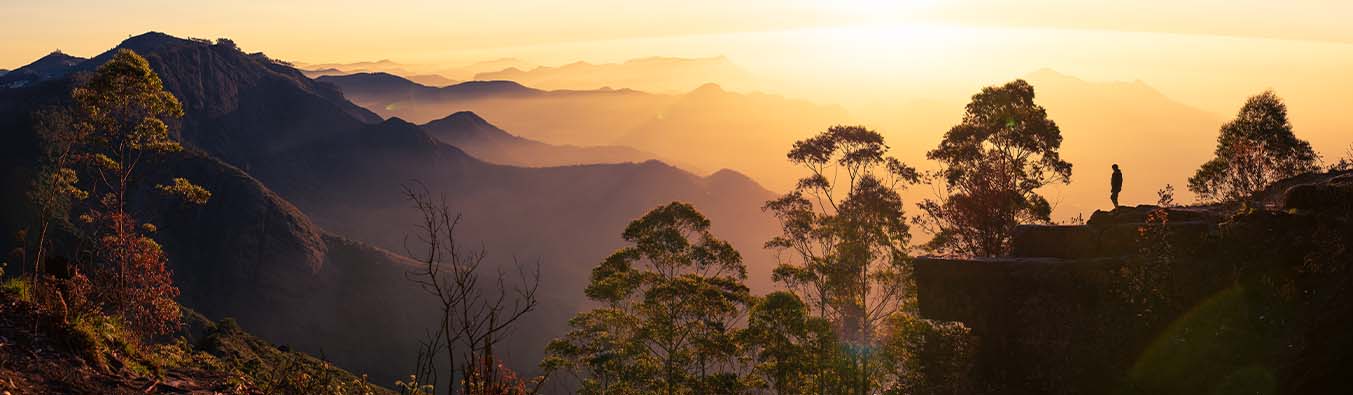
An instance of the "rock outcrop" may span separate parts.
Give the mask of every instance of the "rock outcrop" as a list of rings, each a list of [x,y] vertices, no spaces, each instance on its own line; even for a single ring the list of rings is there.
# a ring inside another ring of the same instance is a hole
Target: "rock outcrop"
[[[1256,195],[1256,208],[1215,206],[1168,208],[1165,222],[1147,220],[1155,206],[1124,207],[1094,214],[1084,226],[1022,225],[1012,237],[1012,256],[974,259],[923,257],[915,261],[919,304],[923,318],[965,323],[979,340],[972,378],[979,393],[1026,394],[1130,393],[1216,393],[1241,386],[1265,393],[1331,393],[1353,371],[1353,341],[1342,335],[1353,329],[1353,302],[1346,297],[1353,288],[1353,252],[1353,172],[1334,172],[1306,175],[1283,181]]]

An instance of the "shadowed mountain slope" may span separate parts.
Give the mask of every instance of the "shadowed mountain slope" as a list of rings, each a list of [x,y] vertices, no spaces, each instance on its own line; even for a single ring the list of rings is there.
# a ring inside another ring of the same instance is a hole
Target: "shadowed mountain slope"
[[[324,232],[296,208],[239,169],[192,149],[155,160],[144,175],[154,178],[168,174],[188,178],[214,192],[212,198],[203,206],[186,206],[155,193],[149,184],[136,185],[133,212],[150,213],[142,219],[157,225],[156,239],[164,246],[176,283],[183,292],[178,301],[215,319],[234,317],[245,327],[271,341],[330,358],[355,371],[372,373],[388,386],[387,378],[405,374],[393,362],[370,358],[407,345],[403,339],[417,337],[425,317],[417,307],[424,296],[414,290],[390,286],[404,281],[402,274],[410,267],[407,259]],[[30,88],[0,91],[0,146],[6,147],[0,181],[9,191],[25,191],[31,183],[38,152],[28,115],[35,109],[58,103],[69,87],[63,79]],[[0,197],[0,231],[10,234],[36,223],[35,213],[22,193],[7,193]],[[354,314],[367,316],[370,321],[353,321]],[[372,295],[382,295],[373,303]]]

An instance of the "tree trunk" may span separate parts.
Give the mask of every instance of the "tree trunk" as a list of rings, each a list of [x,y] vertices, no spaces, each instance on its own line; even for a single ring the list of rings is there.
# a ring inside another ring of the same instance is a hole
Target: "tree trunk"
[[[35,258],[33,264],[33,282],[35,285],[40,279],[42,271],[41,267],[43,262],[45,250],[45,237],[47,233],[50,221],[45,218],[42,222],[41,228],[37,242],[37,250],[35,254]]]

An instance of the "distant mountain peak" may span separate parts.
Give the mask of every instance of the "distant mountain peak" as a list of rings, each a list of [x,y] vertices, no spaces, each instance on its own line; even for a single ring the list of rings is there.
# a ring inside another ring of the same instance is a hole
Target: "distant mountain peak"
[[[87,59],[66,54],[58,49],[38,59],[24,68],[36,66],[50,65],[63,64],[67,66],[84,61]]]
[[[458,111],[442,119],[453,120],[461,120],[479,123],[483,123],[487,124],[488,122],[477,114],[471,111]]]
[[[1060,72],[1048,67],[1044,67],[1024,75],[1020,78],[1027,80],[1047,80],[1066,81],[1087,82],[1083,80],[1065,73]]]
[[[456,85],[471,86],[488,86],[511,87],[527,88],[524,86],[517,82],[508,80],[475,80],[473,81],[467,81]]]
[[[704,94],[717,94],[726,92],[719,84],[715,83],[704,83],[689,93],[695,95]]]
[[[474,81],[468,81],[446,87],[442,89],[454,92],[477,93],[489,93],[512,94],[535,93],[540,91],[523,85],[517,82],[508,80],[476,80]]]
[[[717,56],[691,58],[679,57],[653,56],[629,59],[624,62],[624,64],[664,63],[704,63],[708,62],[721,63],[728,63],[728,58],[722,54]]]
[[[347,76],[349,77],[360,78],[383,79],[396,80],[412,82],[406,78],[393,74],[385,72],[361,72],[359,73],[354,73]]]
[[[174,44],[190,44],[195,42],[193,41],[179,38],[160,32],[151,31],[127,38],[118,47],[140,50],[159,48]],[[199,43],[202,45],[209,45],[205,43]]]
[[[706,177],[711,180],[717,180],[727,182],[742,182],[755,184],[756,182],[750,177],[738,171],[726,168],[722,168]]]
[[[47,80],[64,76],[76,66],[86,61],[88,59],[69,55],[57,49],[31,63],[12,71],[1,73],[4,77],[0,77],[0,87],[20,87]]]
[[[427,123],[425,126],[446,126],[458,130],[468,128],[479,128],[486,127],[495,129],[499,129],[477,114],[471,111],[459,111],[450,115]]]
[[[1141,95],[1145,95],[1169,100],[1165,95],[1141,79],[1135,79],[1131,81],[1090,81],[1048,68],[1042,68],[1025,75],[1022,78],[1034,84],[1036,89],[1040,83],[1073,86],[1090,87],[1094,86],[1105,87],[1114,87]]]
[[[511,134],[494,125],[477,114],[470,111],[459,111],[440,119],[435,120],[422,125],[423,129],[433,135],[453,140],[461,138],[500,139],[520,139],[520,137]]]

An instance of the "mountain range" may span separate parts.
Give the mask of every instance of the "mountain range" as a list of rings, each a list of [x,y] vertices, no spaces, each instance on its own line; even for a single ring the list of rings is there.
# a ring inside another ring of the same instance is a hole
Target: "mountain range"
[[[508,80],[546,90],[588,90],[609,87],[621,87],[656,93],[679,93],[688,91],[706,83],[717,83],[740,91],[749,90],[756,86],[755,77],[723,56],[702,58],[654,57],[637,58],[617,63],[592,63],[580,61],[558,66],[538,66],[513,58],[504,58],[451,67],[432,65],[408,64],[387,60],[347,63],[296,63],[297,67],[312,78],[363,73],[385,73],[397,75],[420,84],[436,87],[450,86],[459,81],[477,81]]]
[[[727,168],[746,173],[774,190],[787,190],[800,174],[784,157],[793,142],[849,119],[844,109],[769,94],[730,92],[715,84],[706,84],[683,94],[656,94],[629,89],[545,90],[528,87],[514,81],[472,81],[441,88],[424,86],[391,74],[374,73],[323,77],[316,80],[334,84],[352,101],[385,117],[397,117],[418,122],[426,122],[458,111],[473,111],[524,137],[554,144],[628,146],[700,168],[712,169]]]
[[[147,197],[141,211],[162,213],[153,217],[182,293],[181,302],[213,318],[237,317],[242,326],[274,342],[324,356],[353,371],[370,373],[376,382],[390,382],[409,373],[422,332],[434,317],[430,299],[404,276],[413,263],[403,255],[405,234],[413,232],[417,214],[401,195],[401,186],[417,180],[466,216],[459,233],[464,244],[486,248],[492,268],[517,259],[542,264],[541,305],[516,331],[503,352],[508,364],[521,372],[534,372],[545,343],[563,332],[567,319],[584,306],[582,290],[591,267],[622,244],[619,235],[628,221],[661,204],[675,200],[692,202],[713,220],[714,231],[737,246],[749,264],[753,287],[767,288],[773,256],[760,248],[776,228],[758,209],[772,194],[745,176],[726,170],[702,177],[657,161],[531,168],[491,164],[441,140],[426,129],[446,130],[381,117],[347,100],[334,86],[306,78],[299,70],[260,54],[245,54],[234,46],[181,39],[159,33],[145,33],[117,45],[140,53],[184,106],[186,114],[175,134],[189,150],[163,159],[157,170],[184,176],[214,191],[206,206],[185,208]],[[5,169],[0,184],[17,191],[30,183],[38,152],[29,113],[62,101],[72,85],[69,78],[55,77],[0,92]],[[34,214],[20,194],[6,194],[0,201],[3,230],[10,233],[32,222]],[[91,70],[111,55],[111,51],[57,71],[67,74]],[[496,85],[460,87],[470,92]],[[463,114],[451,121],[472,119]]]
[[[581,61],[556,67],[540,66],[531,69],[507,68],[502,70],[475,74],[472,80],[510,80],[529,86],[550,90],[583,90],[609,87],[634,89],[648,92],[665,93],[683,93],[707,83],[716,83],[745,91],[753,86],[751,74],[734,64],[724,56],[705,58],[649,57],[629,60],[619,63],[609,63],[595,64]]]
[[[531,68],[536,65],[514,58],[501,58],[456,66],[425,65],[400,63],[386,59],[375,61],[367,61],[347,63],[317,63],[294,62],[295,66],[308,76],[315,78],[326,75],[340,75],[382,72],[399,75],[429,86],[444,86],[453,84],[457,80],[472,80],[476,74],[510,69]]]

